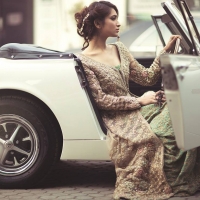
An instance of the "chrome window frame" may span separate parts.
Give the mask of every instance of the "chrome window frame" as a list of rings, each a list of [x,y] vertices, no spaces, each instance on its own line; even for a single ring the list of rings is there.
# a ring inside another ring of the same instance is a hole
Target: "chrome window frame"
[[[174,2],[175,1],[181,1],[179,0],[175,0],[173,1],[168,1],[161,3],[161,4],[163,8],[172,20],[175,25],[181,34],[181,35],[188,45],[189,45],[190,49],[189,54],[194,54],[194,46],[191,40],[191,38],[186,25],[183,17],[183,13],[179,10]],[[197,40],[194,38],[195,45],[200,49],[200,46]]]

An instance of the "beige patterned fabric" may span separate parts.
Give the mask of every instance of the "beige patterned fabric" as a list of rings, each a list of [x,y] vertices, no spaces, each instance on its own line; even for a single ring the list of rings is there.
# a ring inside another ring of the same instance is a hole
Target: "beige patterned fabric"
[[[155,84],[160,75],[159,60],[160,59],[156,58],[150,68],[146,68],[139,64],[130,54],[126,47],[121,42],[117,42],[111,45],[116,45],[121,59],[120,68],[119,70],[112,66],[108,66],[92,59],[82,54],[78,55],[82,62],[92,93],[103,118],[104,123],[108,130],[108,134],[107,138],[110,151],[110,156],[115,165],[117,178],[113,198],[118,199],[122,197],[130,199],[136,199],[140,200],[147,199],[166,199],[173,195],[172,189],[167,181],[164,171],[164,147],[162,142],[152,130],[148,122],[141,113],[141,107],[137,100],[137,97],[132,95],[129,91],[129,79],[146,86]],[[161,54],[166,52],[162,51]]]

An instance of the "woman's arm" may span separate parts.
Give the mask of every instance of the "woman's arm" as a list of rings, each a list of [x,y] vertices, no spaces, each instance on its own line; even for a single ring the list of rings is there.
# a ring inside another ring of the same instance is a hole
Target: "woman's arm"
[[[161,70],[159,64],[159,57],[161,54],[165,54],[167,52],[164,50],[162,50],[159,55],[159,56],[155,58],[154,62],[152,64],[149,68],[144,67],[143,65],[139,64],[137,60],[133,58],[131,54],[128,51],[128,54],[130,62],[129,71],[130,69],[130,74],[129,79],[141,85],[146,86],[150,86],[155,84],[158,80],[161,74]]]
[[[166,45],[160,53],[154,60],[154,61],[150,67],[148,68],[145,67],[137,62],[137,60],[133,58],[133,57],[127,48],[123,45],[125,47],[123,47],[126,53],[130,63],[129,69],[130,71],[130,75],[129,79],[141,85],[146,86],[150,86],[155,84],[158,80],[161,74],[160,72],[161,70],[159,64],[159,59],[160,55],[164,54],[171,51],[173,48],[174,50],[175,43],[177,38],[180,38],[181,40],[181,36],[177,35],[172,35]]]
[[[107,94],[103,92],[99,82],[94,72],[85,65],[83,63],[84,70],[86,74],[88,82],[89,82],[89,86],[92,92],[92,94],[96,103],[98,108],[104,110],[132,110],[140,108],[141,106],[137,98],[129,96],[119,96],[119,97]]]

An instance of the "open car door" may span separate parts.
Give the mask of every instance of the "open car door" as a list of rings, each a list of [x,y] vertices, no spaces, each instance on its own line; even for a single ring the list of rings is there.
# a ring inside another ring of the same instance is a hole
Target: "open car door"
[[[160,60],[161,64],[164,88],[165,93],[175,135],[178,147],[184,150],[188,150],[200,146],[200,58],[199,53],[200,45],[199,43],[200,39],[198,31],[194,23],[193,18],[185,1],[186,0],[173,0],[175,1],[162,3],[162,5],[168,16],[168,19],[164,21],[168,26],[174,27],[173,32],[174,30],[178,31],[174,34],[179,34],[182,36],[181,45],[182,50],[176,55],[169,54],[161,56]]]

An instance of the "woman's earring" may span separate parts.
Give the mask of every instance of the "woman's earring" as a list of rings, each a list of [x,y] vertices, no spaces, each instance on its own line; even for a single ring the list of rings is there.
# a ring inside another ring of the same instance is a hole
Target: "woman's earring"
[[[117,41],[120,41],[120,37],[118,35],[117,37]]]

